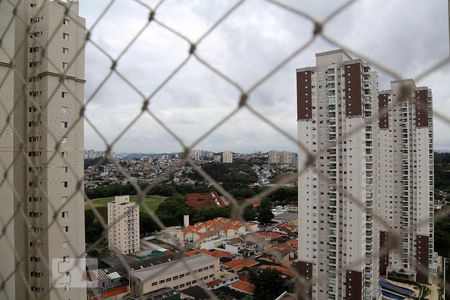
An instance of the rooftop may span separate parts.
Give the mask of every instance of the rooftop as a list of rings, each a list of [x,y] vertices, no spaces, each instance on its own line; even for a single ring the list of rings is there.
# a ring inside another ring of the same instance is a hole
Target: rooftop
[[[289,269],[285,267],[281,266],[273,265],[265,265],[258,267],[263,270],[266,269],[270,269],[275,270],[281,273],[286,276],[291,278],[295,277],[295,273]]]
[[[198,249],[194,250],[193,250],[186,253],[186,256],[193,256],[201,253],[204,254],[212,256],[218,258],[231,257],[231,255],[229,252],[218,250],[217,250]]]
[[[161,273],[171,274],[180,272],[190,269],[195,270],[198,266],[203,265],[209,263],[214,263],[218,259],[208,255],[200,254],[194,256],[181,258],[176,260],[164,263],[154,266],[146,268],[140,270],[132,271],[130,275],[143,281],[149,279],[158,275]]]
[[[259,262],[255,260],[254,260],[235,259],[228,262],[226,262],[223,264],[229,267],[235,271],[239,271],[247,267],[250,267],[259,264]]]
[[[253,294],[253,293],[255,289],[255,285],[252,284],[246,281],[238,280],[230,285],[232,288],[248,294]]]

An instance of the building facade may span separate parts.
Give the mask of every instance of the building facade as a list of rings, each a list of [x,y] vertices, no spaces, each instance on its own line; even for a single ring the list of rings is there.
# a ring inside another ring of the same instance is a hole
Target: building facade
[[[0,2],[0,34],[2,41],[0,52],[0,77],[2,81],[0,91],[0,127],[5,129],[0,135],[0,145],[1,173],[7,175],[0,185],[1,219],[6,229],[0,238],[0,276],[4,285],[0,292],[0,298],[15,299],[82,299],[86,297],[85,289],[73,287],[85,268],[83,262],[76,268],[66,267],[78,257],[84,257],[85,248],[84,227],[84,204],[81,181],[83,174],[83,158],[84,138],[83,119],[79,114],[84,101],[84,64],[85,20],[79,16],[78,1],[14,0]]]
[[[310,162],[308,152],[317,157],[312,164],[299,178],[298,186],[299,212],[299,244],[298,253],[300,273],[307,279],[316,278],[327,278],[323,283],[313,285],[307,292],[314,299],[365,299],[369,300],[380,297],[377,285],[379,264],[377,255],[372,255],[378,248],[377,225],[373,217],[375,207],[373,203],[376,196],[376,177],[373,172],[377,159],[376,152],[377,120],[371,119],[373,111],[377,108],[377,75],[370,66],[361,60],[352,58],[342,50],[335,50],[316,54],[316,66],[297,69],[297,104],[298,140],[305,145],[307,151],[300,148],[298,157],[299,173]]]
[[[293,160],[294,154],[290,152],[286,151],[269,151],[268,156],[268,161],[269,165],[291,165],[293,164]]]
[[[222,158],[222,162],[225,163],[233,163],[233,153],[228,151],[224,152],[223,153]]]
[[[108,216],[108,225],[109,229],[108,234],[108,248],[119,252],[122,254],[128,254],[140,251],[140,240],[139,217],[139,206],[129,201],[129,196],[116,196],[115,199],[107,204]]]
[[[429,270],[433,265],[434,237],[433,221],[434,217],[434,173],[432,106],[432,94],[430,89],[426,87],[416,87],[414,81],[409,79],[391,82],[391,90],[382,91],[378,92],[379,111],[379,142],[380,155],[384,159],[378,163],[379,175],[379,186],[380,212],[389,224],[390,228],[380,228],[380,235],[383,247],[388,244],[395,234],[401,241],[400,248],[393,249],[387,253],[383,253],[380,258],[380,275],[386,275],[391,272],[401,273],[400,275],[422,283],[429,283]]]
[[[130,272],[130,278],[131,296],[138,297],[153,292],[162,288],[172,288],[178,290],[182,290],[203,283],[207,283],[219,278],[220,262],[218,258],[203,254],[199,254],[190,257],[186,257],[173,261]]]

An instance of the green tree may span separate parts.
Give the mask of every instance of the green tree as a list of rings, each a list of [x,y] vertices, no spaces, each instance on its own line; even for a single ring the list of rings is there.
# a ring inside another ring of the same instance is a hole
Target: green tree
[[[243,217],[245,221],[254,221],[256,218],[256,212],[252,205],[248,206],[244,209]]]
[[[151,233],[159,229],[159,228],[148,213],[142,210],[140,210],[140,234],[142,235],[146,235]]]
[[[254,297],[256,299],[266,300],[270,300],[275,299],[282,294],[285,290],[286,283],[282,277],[280,272],[270,269],[263,269],[265,270],[260,270],[250,273],[250,278],[252,282],[255,286]]]
[[[274,217],[274,216],[271,209],[272,209],[272,205],[271,201],[267,199],[263,199],[260,204],[257,208],[257,219],[259,223],[263,225],[269,225]]]
[[[183,224],[183,215],[191,213],[187,205],[185,204],[183,196],[179,194],[174,194],[168,198],[163,202],[161,203],[156,211],[156,214],[162,222],[164,224],[167,226],[174,226]]]
[[[98,219],[92,210],[88,209],[89,210],[85,210],[85,235],[86,243],[93,243],[102,237],[103,229],[103,227]]]

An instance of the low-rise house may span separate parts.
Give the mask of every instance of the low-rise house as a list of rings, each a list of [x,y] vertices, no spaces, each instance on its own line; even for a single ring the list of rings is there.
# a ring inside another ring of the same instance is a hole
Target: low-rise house
[[[223,264],[225,266],[229,269],[235,272],[238,272],[246,268],[258,265],[259,263],[258,261],[254,260],[234,259],[230,261]]]
[[[209,255],[220,259],[225,258],[231,258],[232,254],[228,252],[220,250],[214,249],[215,250],[200,249],[196,249],[188,252],[187,251],[185,255],[189,257],[194,255],[201,254]]]
[[[292,260],[296,258],[297,254],[298,245],[298,241],[296,240],[289,240],[289,241],[282,243],[277,244],[265,250],[264,253],[266,255],[266,259],[278,263],[284,263]]]
[[[213,289],[217,289],[226,286],[228,286],[234,282],[235,282],[240,279],[239,278],[238,274],[230,272],[222,272],[219,278],[215,280],[208,283],[207,286],[208,288]]]
[[[289,223],[282,223],[280,224],[279,224],[271,230],[275,232],[276,232],[290,236],[298,236],[298,228],[296,225]]]
[[[208,255],[199,254],[190,257],[186,257],[154,266],[130,272],[130,281],[131,295],[134,297],[149,293],[165,287],[181,290],[197,285],[198,282],[207,283],[218,278],[220,267],[219,259]]]
[[[125,278],[117,272],[108,273],[102,269],[96,269],[94,270],[89,270],[86,272],[87,292],[88,296],[90,300],[103,299],[114,296],[122,295],[128,292],[128,278]]]
[[[295,275],[294,271],[290,270],[290,269],[283,266],[273,265],[263,265],[258,268],[263,270],[266,269],[270,269],[275,270],[281,273],[283,276],[288,278],[291,279],[295,277]]]
[[[252,283],[245,281],[239,280],[233,283],[229,286],[230,288],[239,292],[251,295],[254,293],[255,289],[255,285],[252,284]]]
[[[220,217],[215,219],[204,222],[200,222],[193,225],[187,227],[177,233],[177,237],[180,242],[185,243],[196,243],[205,239],[224,238],[231,239],[235,237],[243,235],[249,232],[256,232],[258,229],[258,225],[254,223],[235,220]]]

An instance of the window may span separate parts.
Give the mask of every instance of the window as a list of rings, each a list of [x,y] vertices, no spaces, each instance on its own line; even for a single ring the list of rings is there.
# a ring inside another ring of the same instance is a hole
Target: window
[[[63,47],[62,50],[63,54],[69,54],[69,48]]]
[[[68,92],[63,91],[62,93],[61,91],[61,94],[62,98],[68,98]]]
[[[69,40],[69,34],[67,33],[63,33],[63,39],[67,40],[68,38]]]
[[[68,167],[62,167],[62,173],[68,173]]]
[[[62,65],[63,69],[67,69],[69,65],[67,62],[63,62]]]
[[[63,21],[63,25],[68,25],[70,21],[68,18],[64,18]]]
[[[62,129],[63,128],[67,128],[68,126],[68,122],[66,121],[62,121],[61,124]]]
[[[69,227],[67,226],[63,226],[63,228],[64,232],[68,232],[69,231]]]
[[[68,211],[64,211],[61,213],[62,217],[63,218],[67,218],[68,216]]]
[[[61,141],[62,144],[64,144],[68,142],[68,138],[67,137],[63,137]]]
[[[68,187],[68,182],[67,181],[63,181],[61,185],[63,187]]]

